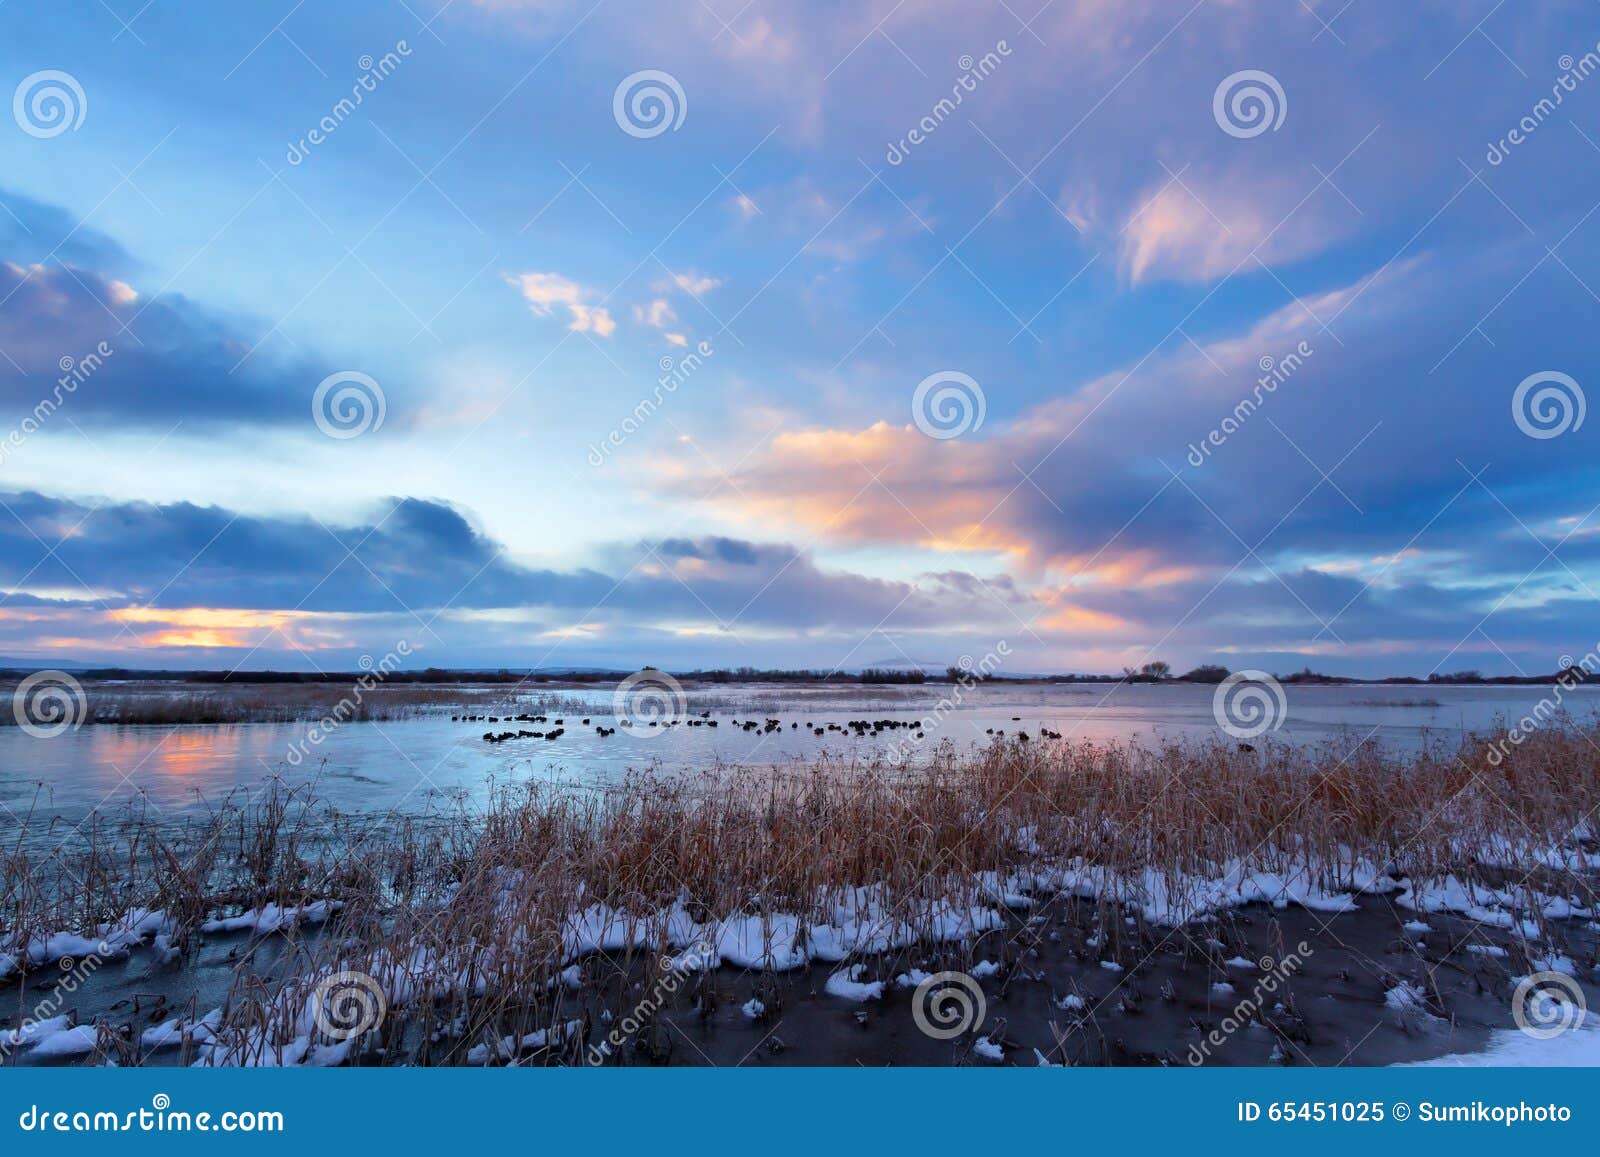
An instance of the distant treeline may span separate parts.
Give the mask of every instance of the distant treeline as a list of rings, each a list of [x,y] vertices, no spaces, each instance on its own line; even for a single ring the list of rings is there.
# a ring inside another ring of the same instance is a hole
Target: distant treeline
[[[97,680],[139,681],[144,680],[176,681],[195,684],[348,684],[364,676],[378,682],[390,684],[485,684],[559,681],[564,682],[611,682],[630,673],[617,671],[554,673],[520,671],[511,669],[472,670],[431,667],[413,671],[391,671],[386,676],[370,671],[339,672],[221,671],[176,671],[105,668],[86,669],[75,673],[81,678]]]
[[[445,669],[436,667],[413,671],[393,671],[380,680],[389,684],[485,684],[529,683],[598,684],[611,683],[635,673],[631,670],[500,669],[492,670]],[[919,684],[940,678],[919,670],[866,669],[858,673],[815,670],[788,670],[744,668],[669,672],[682,681],[718,683],[762,682],[864,684]],[[188,671],[159,671],[118,668],[100,668],[78,671],[79,677],[97,680],[161,680],[200,684],[307,684],[348,683],[367,672]],[[659,670],[648,665],[642,670]]]
[[[1124,670],[1120,675],[1087,673],[1001,675],[952,666],[937,674],[918,669],[869,668],[856,672],[741,667],[674,671],[669,673],[683,682],[726,684],[757,682],[772,683],[858,685],[918,685],[928,683],[1074,684],[1163,683],[1217,684],[1232,674],[1224,665],[1206,664],[1175,675],[1168,663],[1157,661]],[[349,684],[363,677],[387,684],[610,684],[634,672],[626,670],[590,669],[450,669],[436,667],[378,675],[372,672],[170,671],[107,667],[77,670],[76,677],[96,681],[164,681],[194,684]],[[1517,676],[1486,676],[1473,669],[1424,677],[1394,676],[1373,679],[1339,676],[1313,671],[1308,667],[1298,672],[1273,675],[1282,684],[1313,685],[1383,684],[1398,685],[1547,685],[1561,679],[1570,684],[1600,679],[1578,667],[1545,675]],[[0,674],[19,677],[40,667],[5,667]]]
[[[1520,676],[1486,676],[1474,669],[1444,674],[1431,674],[1425,677],[1407,676],[1390,676],[1379,678],[1346,677],[1313,671],[1307,667],[1298,672],[1272,675],[1278,682],[1288,685],[1512,685],[1551,684],[1559,678],[1569,683],[1580,683],[1592,679],[1600,679],[1600,675],[1587,675],[1581,666],[1546,675]],[[1140,669],[1125,668],[1122,676],[1052,677],[1046,681],[1122,681],[1138,683],[1182,682],[1187,683],[1220,683],[1230,676],[1230,669],[1220,665],[1201,665],[1181,675],[1172,675],[1169,664],[1159,661],[1145,664]]]

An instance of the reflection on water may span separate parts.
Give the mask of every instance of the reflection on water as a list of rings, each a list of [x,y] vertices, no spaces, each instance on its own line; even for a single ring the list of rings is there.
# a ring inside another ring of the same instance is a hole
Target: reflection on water
[[[184,728],[154,727],[93,727],[88,758],[95,763],[102,763],[130,777],[147,767],[160,779],[203,777],[217,767],[236,763],[242,758],[267,760],[272,737],[267,732],[271,729],[237,726],[207,726]]]
[[[310,722],[209,726],[89,726],[44,740],[12,728],[0,728],[0,833],[14,830],[28,810],[75,824],[97,809],[106,811],[137,799],[174,816],[275,776],[293,784],[316,780],[319,794],[343,811],[420,812],[455,797],[483,799],[491,782],[514,783],[534,778],[583,784],[612,783],[633,767],[688,772],[720,764],[778,765],[825,756],[845,762],[878,758],[910,734],[898,730],[873,739],[832,730],[817,738],[811,728],[858,718],[914,720],[930,716],[950,687],[843,689],[835,687],[724,686],[688,692],[691,715],[709,709],[722,726],[647,730],[601,738],[581,718],[610,724],[610,688],[556,692],[569,701],[564,734],[557,742],[528,738],[490,746],[481,739],[487,724],[452,723],[447,714],[400,721],[346,724],[329,735],[296,767],[288,753],[305,740]],[[1102,740],[1226,739],[1213,716],[1210,686],[1071,685],[963,688],[958,705],[946,700],[942,725],[928,727],[927,740],[969,746],[990,741],[989,731],[1038,733],[1041,725],[1065,735]],[[1309,687],[1288,687],[1288,715],[1271,739],[1297,744],[1378,742],[1411,751],[1430,741],[1453,743],[1463,731],[1483,732],[1526,712],[1548,692],[1541,687]],[[1591,691],[1565,691],[1569,708],[1581,719],[1593,718]],[[731,722],[772,717],[784,721],[777,733],[747,732]]]

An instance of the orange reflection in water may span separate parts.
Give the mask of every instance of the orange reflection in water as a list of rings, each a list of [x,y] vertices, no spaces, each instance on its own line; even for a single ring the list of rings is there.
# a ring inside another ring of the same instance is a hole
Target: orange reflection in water
[[[135,784],[148,783],[151,778],[173,777],[178,779],[200,776],[219,767],[231,769],[238,767],[247,748],[255,746],[246,742],[246,728],[231,726],[210,726],[202,728],[182,728],[108,727],[95,729],[96,758],[116,767]]]

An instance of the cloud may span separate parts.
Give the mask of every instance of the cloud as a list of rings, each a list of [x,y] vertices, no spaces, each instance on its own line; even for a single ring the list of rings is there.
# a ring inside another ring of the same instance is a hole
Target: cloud
[[[558,305],[570,306],[581,300],[584,294],[583,288],[571,280],[554,273],[530,272],[506,276],[507,283],[517,287],[534,312],[541,316],[550,316],[553,308]]]
[[[722,279],[700,273],[694,270],[671,273],[670,279],[659,282],[655,285],[659,292],[675,287],[692,296],[698,297],[722,285]]]
[[[24,266],[49,261],[78,268],[109,269],[128,275],[139,268],[138,263],[118,242],[59,207],[35,200],[13,190],[0,188],[0,257]]]
[[[610,337],[615,330],[615,323],[607,309],[600,307],[592,307],[574,302],[568,307],[572,315],[572,321],[569,328],[575,332],[591,332],[603,337]]]
[[[635,321],[640,324],[663,331],[662,335],[669,344],[679,347],[687,347],[688,339],[685,333],[667,329],[678,321],[676,312],[666,298],[658,298],[642,306],[635,306],[633,310]]]
[[[907,191],[896,195],[871,180],[864,187],[854,174],[836,187],[807,175],[759,189],[754,196],[766,210],[766,223],[802,253],[840,263],[857,263],[889,250],[897,242],[926,237],[939,223],[925,196]],[[734,207],[746,221],[750,217],[736,201]]]
[[[639,323],[663,330],[678,319],[668,300],[661,298],[651,301],[647,306],[634,306],[634,317]]]
[[[525,168],[504,163],[528,111],[578,99],[545,145],[594,144],[596,191],[630,218],[631,234],[566,201],[558,251],[594,242],[621,272],[670,228],[676,276],[637,275],[626,306],[553,271],[508,276],[533,313],[599,340],[637,324],[662,344],[690,342],[697,307],[680,298],[742,283],[739,350],[673,414],[675,480],[636,486],[649,456],[593,478],[604,520],[566,514],[533,540],[562,562],[519,562],[464,506],[515,463],[538,489],[560,492],[563,445],[580,446],[634,403],[646,360],[590,377],[588,342],[573,343],[518,397],[527,361],[487,319],[512,296],[473,280],[454,215],[408,201],[394,257],[411,268],[456,269],[421,313],[441,311],[440,376],[477,378],[463,429],[499,414],[460,454],[453,438],[407,446],[413,477],[434,478],[462,507],[413,498],[326,529],[308,516],[242,519],[209,507],[113,505],[143,537],[127,544],[89,503],[21,513],[89,585],[85,591],[24,532],[14,543],[17,614],[56,617],[58,639],[117,610],[116,629],[159,631],[174,647],[302,631],[306,647],[362,624],[405,622],[418,602],[468,648],[605,634],[616,649],[696,638],[756,662],[820,652],[831,664],[876,625],[939,640],[1021,627],[1100,659],[1149,645],[1319,656],[1336,646],[1323,617],[1359,656],[1455,647],[1476,623],[1520,662],[1544,668],[1562,631],[1588,630],[1584,585],[1600,587],[1587,494],[1598,475],[1583,435],[1531,440],[1510,422],[1511,390],[1542,368],[1587,375],[1596,253],[1592,153],[1576,131],[1595,97],[1582,88],[1502,166],[1481,159],[1548,86],[1557,56],[1593,39],[1570,6],[1490,20],[1445,6],[1397,15],[1380,7],[1078,1],[1018,22],[988,6],[872,0],[845,8],[772,0],[743,11],[692,3],[639,10],[541,0],[474,14],[466,49],[505,47],[503,21],[549,39],[550,64],[526,82],[508,54],[483,56],[483,82],[428,90],[446,127],[515,87],[517,113],[491,119],[462,152],[419,120],[423,155],[453,154],[484,208],[513,205]],[[151,461],[109,460],[119,493],[216,495],[271,472],[248,438],[215,426],[306,423],[309,390],[331,369],[310,353],[251,352],[256,330],[207,303],[155,292],[211,233],[203,171],[190,220],[167,215],[156,280],[78,217],[99,195],[74,196],[71,214],[0,192],[0,349],[0,393],[18,415],[108,334],[126,339],[69,401],[89,437],[142,424],[204,426],[211,461],[234,454],[240,473],[205,477],[176,438]],[[277,317],[326,269],[319,245],[290,245],[305,213],[272,193],[225,243],[267,259],[233,288]],[[609,124],[612,86],[642,65],[671,67],[691,102],[683,133],[644,147]],[[946,366],[974,373],[989,396],[984,428],[946,443],[927,438],[909,420],[914,382]],[[1241,141],[1212,122],[1211,95],[1222,77],[1246,68],[1271,69],[1288,95],[1283,129]],[[963,54],[982,54],[1003,35],[1013,50],[900,164],[884,155],[949,94]],[[392,351],[397,299],[350,300],[338,339]],[[685,160],[726,151],[724,191],[677,165],[638,186],[639,148]],[[322,484],[351,503],[378,476],[342,451]],[[93,453],[71,432],[54,461],[74,489],[93,485]],[[1263,357],[1282,361],[1305,341],[1305,366],[1254,399]],[[679,523],[691,548],[630,541],[638,528]],[[309,606],[292,609],[354,543],[373,573],[347,561]],[[104,211],[130,222],[145,212],[126,183]],[[590,557],[575,536],[629,536]],[[390,422],[419,419],[391,396]],[[572,395],[553,411],[538,390]]]
[[[536,316],[549,317],[557,307],[565,308],[570,318],[569,329],[575,332],[586,332],[609,338],[616,329],[615,321],[605,307],[588,304],[585,300],[594,294],[577,283],[554,272],[527,272],[505,275],[506,282],[518,289]]]
[[[17,412],[33,412],[44,398],[66,410],[74,422],[86,425],[135,423],[169,428],[180,419],[188,426],[309,423],[311,398],[316,386],[334,367],[303,356],[287,360],[253,349],[234,324],[176,293],[149,298],[127,283],[90,270],[59,265],[18,265],[0,260],[0,350],[0,400]]]
[[[930,438],[904,417],[858,428],[786,429],[742,462],[698,469],[686,459],[659,480],[669,493],[693,502],[711,490],[709,506],[722,516],[839,551],[904,552],[932,565],[1000,566],[1029,586],[1042,609],[1032,629],[1129,645],[1239,647],[1246,653],[1331,655],[1342,640],[1348,665],[1379,653],[1438,654],[1482,642],[1475,625],[1531,669],[1551,670],[1561,646],[1588,645],[1600,603],[1585,612],[1575,641],[1550,619],[1551,607],[1580,603],[1587,586],[1600,590],[1600,539],[1584,533],[1600,516],[1574,494],[1575,478],[1600,479],[1600,473],[1572,437],[1538,442],[1521,434],[1509,406],[1530,346],[1552,365],[1582,365],[1582,341],[1539,307],[1541,287],[1507,300],[1502,266],[1523,270],[1537,259],[1530,241],[1515,258],[1397,261],[1345,285],[1292,300],[1247,328],[1198,342],[1178,333],[1143,358],[1001,418],[1006,382],[988,381],[990,415],[982,430],[947,440]],[[1516,334],[1519,350],[1475,347],[1430,378],[1430,370],[1498,302],[1495,331]]]
[[[709,536],[614,544],[600,550],[601,565],[561,570],[519,565],[462,510],[442,502],[413,498],[393,499],[364,525],[329,525],[309,516],[267,516],[187,503],[81,502],[26,492],[0,495],[8,516],[0,538],[0,617],[19,631],[49,607],[82,638],[90,626],[110,627],[115,637],[144,625],[169,632],[163,645],[176,646],[183,631],[211,646],[319,617],[401,616],[437,625],[429,631],[467,646],[481,640],[474,624],[522,614],[548,620],[581,619],[633,628],[766,636],[773,631],[863,631],[884,623],[929,630],[956,616],[978,623],[994,617],[970,576],[936,575],[914,582],[885,580],[824,567],[792,545]]]
[[[1186,662],[1221,656],[1237,667],[1270,655],[1280,670],[1307,662],[1357,671],[1425,670],[1445,655],[1450,668],[1502,665],[1510,654],[1528,670],[1552,670],[1557,655],[1600,639],[1600,604],[1565,575],[1538,575],[1529,584],[1540,597],[1504,600],[1512,580],[1463,581],[1431,548],[1400,561],[1368,558],[1353,572],[1257,565],[1149,577],[1158,558],[1107,567],[1107,581],[1026,584],[1011,575],[945,567],[899,581],[823,565],[809,552],[785,543],[708,535],[609,545],[590,567],[559,570],[519,565],[460,508],[425,499],[395,499],[365,523],[328,525],[307,516],[264,516],[184,503],[79,502],[26,493],[0,493],[8,517],[0,534],[0,653],[61,656],[131,665],[279,665],[383,651],[408,638],[429,663],[511,665],[608,660],[623,668],[668,656],[675,664],[805,662],[848,668],[880,660],[885,648],[919,656],[951,656],[1007,639],[1024,668],[1114,669],[1153,654]],[[1505,536],[1494,544],[1512,575],[1540,549]],[[1481,509],[1452,522],[1452,530],[1483,533]],[[1562,552],[1580,570],[1600,556],[1600,547]]]
[[[1359,216],[1346,206],[1320,201],[1307,202],[1302,187],[1274,178],[1205,177],[1192,171],[1173,175],[1145,195],[1120,230],[1118,244],[1121,265],[1133,284],[1159,278],[1208,283],[1237,272],[1256,273],[1255,258],[1268,265],[1286,263],[1318,252],[1350,233]]]

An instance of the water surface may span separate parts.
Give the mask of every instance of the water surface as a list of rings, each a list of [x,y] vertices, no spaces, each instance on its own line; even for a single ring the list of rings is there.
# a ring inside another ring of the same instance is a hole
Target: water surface
[[[448,712],[395,721],[344,724],[316,745],[306,745],[309,722],[189,726],[85,726],[45,740],[11,727],[0,729],[0,834],[53,819],[70,827],[136,800],[175,817],[276,777],[293,784],[316,779],[319,795],[341,811],[420,813],[457,799],[482,802],[493,783],[511,784],[533,779],[588,785],[614,783],[632,768],[669,774],[723,765],[781,765],[818,759],[869,762],[912,740],[909,730],[887,731],[875,738],[812,728],[859,718],[930,719],[943,703],[942,722],[928,724],[913,759],[941,741],[963,748],[991,742],[990,731],[1038,736],[1041,725],[1070,737],[1146,741],[1226,738],[1213,715],[1213,687],[1194,685],[989,685],[962,689],[957,703],[952,686],[856,687],[745,684],[689,688],[686,697],[691,717],[708,710],[720,726],[620,729],[608,739],[595,734],[596,724],[612,725],[610,687],[538,692],[541,711],[565,720],[562,738],[484,743],[484,730],[547,730],[552,724],[451,722]],[[1268,739],[1299,745],[1380,742],[1399,751],[1415,751],[1428,742],[1454,743],[1463,732],[1489,732],[1523,715],[1551,691],[1543,687],[1339,686],[1288,686],[1286,717]],[[1592,718],[1595,692],[1578,689],[1562,693],[1576,718]],[[779,733],[748,732],[735,723],[782,719]],[[298,746],[311,753],[296,764],[289,755]]]

